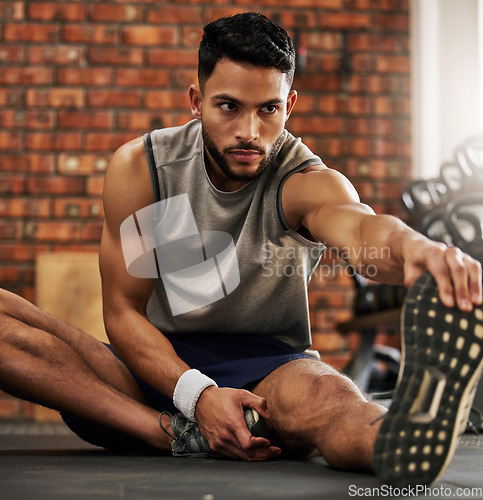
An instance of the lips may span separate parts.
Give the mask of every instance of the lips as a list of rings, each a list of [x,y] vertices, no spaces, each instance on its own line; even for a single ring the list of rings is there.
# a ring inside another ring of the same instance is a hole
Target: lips
[[[253,150],[231,150],[230,153],[235,160],[242,163],[249,163],[254,161],[258,159],[261,153],[259,151]]]

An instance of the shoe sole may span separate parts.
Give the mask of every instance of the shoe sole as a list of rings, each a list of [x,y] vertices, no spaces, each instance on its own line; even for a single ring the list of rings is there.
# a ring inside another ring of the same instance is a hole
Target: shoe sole
[[[373,464],[375,472],[383,482],[398,487],[432,484],[437,481],[447,467],[457,446],[460,435],[464,432],[483,367],[483,307],[475,307],[472,312],[463,312],[455,308],[449,309],[441,303],[434,280],[429,273],[424,273],[408,292],[403,308],[401,328],[402,342],[402,364],[393,401],[383,421],[374,446]]]

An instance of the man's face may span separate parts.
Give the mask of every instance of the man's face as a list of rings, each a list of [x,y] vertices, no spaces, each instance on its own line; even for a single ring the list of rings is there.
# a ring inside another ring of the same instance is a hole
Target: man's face
[[[208,161],[207,169],[212,181],[217,188],[228,191],[238,189],[251,180],[260,176],[274,158],[281,144],[284,126],[296,100],[296,91],[291,91],[284,74],[273,68],[260,68],[247,63],[237,63],[226,59],[218,62],[212,75],[205,83],[203,94],[193,85],[190,90],[193,115],[202,120],[202,130]]]

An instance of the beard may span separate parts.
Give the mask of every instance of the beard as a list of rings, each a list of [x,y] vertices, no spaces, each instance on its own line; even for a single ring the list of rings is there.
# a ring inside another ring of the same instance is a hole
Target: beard
[[[283,141],[284,136],[283,131],[279,136],[267,154],[263,148],[254,145],[250,143],[241,142],[237,144],[225,147],[222,153],[217,147],[209,134],[203,126],[202,128],[202,136],[206,150],[207,150],[224,175],[230,179],[236,181],[251,181],[261,176],[268,168],[275,158]],[[255,171],[247,173],[237,173],[231,168],[225,155],[230,151],[235,149],[250,150],[257,151],[265,155]]]

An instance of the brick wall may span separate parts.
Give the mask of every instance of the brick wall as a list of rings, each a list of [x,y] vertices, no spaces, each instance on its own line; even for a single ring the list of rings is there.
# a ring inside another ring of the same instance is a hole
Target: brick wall
[[[404,0],[198,0],[10,1],[0,0],[0,285],[33,300],[35,255],[42,250],[95,250],[99,242],[103,216],[101,200],[104,173],[112,152],[121,144],[153,128],[179,125],[190,119],[186,89],[196,75],[196,51],[203,25],[219,16],[255,9],[281,23],[297,42],[301,54],[306,54],[306,63],[294,81],[300,97],[288,126],[329,164],[350,177],[363,199],[379,212],[399,214],[399,195],[408,178],[410,160],[408,1]],[[311,285],[312,320],[315,346],[335,365],[344,366],[358,338],[339,336],[334,324],[351,316],[352,282],[343,272],[327,272],[332,261],[327,256],[325,271],[315,276]],[[0,409],[0,416],[30,411],[9,398]]]

